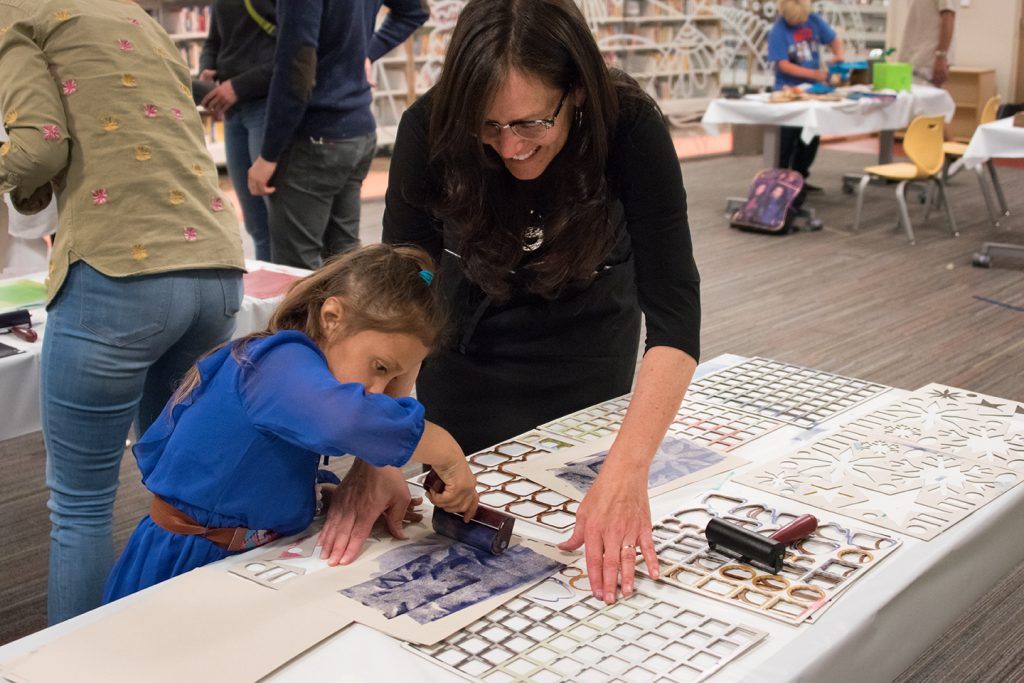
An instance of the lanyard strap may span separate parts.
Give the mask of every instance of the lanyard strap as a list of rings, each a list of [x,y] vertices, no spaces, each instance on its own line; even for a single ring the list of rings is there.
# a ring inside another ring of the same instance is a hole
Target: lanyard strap
[[[276,30],[276,25],[257,12],[252,3],[252,0],[244,0],[244,4],[249,14],[259,27],[269,35],[273,36]]]

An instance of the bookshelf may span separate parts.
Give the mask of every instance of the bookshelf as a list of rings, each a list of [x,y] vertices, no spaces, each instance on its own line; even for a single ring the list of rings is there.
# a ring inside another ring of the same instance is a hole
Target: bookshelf
[[[954,100],[956,108],[952,121],[947,125],[947,133],[952,139],[966,142],[970,140],[978,123],[983,108],[988,99],[996,95],[995,69],[991,68],[957,67],[950,67],[948,79],[944,86]]]
[[[144,0],[138,3],[165,29],[179,51],[193,78],[197,78],[200,72],[199,65],[200,57],[209,27],[212,6],[191,4],[173,0]],[[226,164],[226,153],[224,144],[223,121],[216,121],[201,108],[199,110],[206,133],[207,147],[216,165],[223,168]]]
[[[772,87],[775,72],[766,60],[768,32],[777,18],[776,0],[577,0],[607,62],[632,74],[657,101],[673,123],[681,124],[696,119],[712,98],[717,97],[723,84]],[[431,18],[403,47],[397,48],[373,65],[378,88],[374,95],[374,112],[378,122],[378,144],[393,143],[396,126],[404,108],[437,81],[448,40],[465,0],[429,0]],[[871,48],[884,47],[889,0],[817,0],[812,7],[844,38],[847,59],[865,58]]]
[[[693,0],[577,0],[607,62],[630,73],[655,98],[670,117],[686,117],[700,112],[719,91],[720,83],[716,47],[721,42],[722,20]],[[378,84],[373,105],[378,124],[378,144],[391,145],[402,111],[437,82],[450,36],[465,0],[429,0],[430,18],[406,43],[383,57],[374,64],[374,74]]]
[[[631,74],[655,98],[674,124],[695,120],[724,85],[772,86],[775,72],[766,60],[768,32],[777,18],[776,0],[577,0],[607,62]],[[372,106],[378,125],[378,145],[393,145],[401,113],[437,82],[451,33],[466,0],[428,0],[430,19],[406,41],[373,64],[373,76],[377,83]],[[871,48],[884,47],[889,0],[816,0],[812,7],[844,38],[847,58],[864,58]],[[195,75],[209,17],[209,7],[178,0],[140,0],[168,31]],[[210,125],[211,149],[222,139]]]

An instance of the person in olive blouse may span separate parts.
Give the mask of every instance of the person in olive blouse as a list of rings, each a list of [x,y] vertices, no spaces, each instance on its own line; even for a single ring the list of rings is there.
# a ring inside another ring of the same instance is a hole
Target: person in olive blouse
[[[29,213],[43,209],[56,193],[60,221],[49,264],[47,321],[41,359],[42,412],[52,524],[48,600],[51,625],[98,606],[113,559],[111,520],[125,440],[134,420],[140,435],[158,415],[179,379],[201,354],[230,338],[241,297],[241,277],[244,265],[239,228],[231,205],[218,188],[217,171],[205,147],[202,126],[192,101],[188,69],[164,30],[135,3],[112,0],[0,0],[0,110],[9,139],[0,150],[0,193],[9,193],[16,209]]]

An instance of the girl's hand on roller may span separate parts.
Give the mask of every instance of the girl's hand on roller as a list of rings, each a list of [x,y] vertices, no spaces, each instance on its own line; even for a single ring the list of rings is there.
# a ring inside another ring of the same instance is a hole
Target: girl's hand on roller
[[[461,455],[456,462],[447,467],[435,466],[435,470],[445,485],[444,490],[439,493],[428,490],[427,495],[433,504],[440,507],[448,512],[462,514],[465,521],[469,521],[476,513],[479,503],[479,496],[476,490],[476,478],[470,469],[467,462]]]

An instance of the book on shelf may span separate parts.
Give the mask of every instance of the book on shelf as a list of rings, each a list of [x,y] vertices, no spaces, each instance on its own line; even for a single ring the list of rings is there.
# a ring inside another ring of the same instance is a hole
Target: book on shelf
[[[182,58],[189,68],[190,71],[195,78],[199,73],[199,67],[203,44],[201,41],[191,41],[179,46],[179,50]]]
[[[168,11],[163,14],[163,26],[172,36],[180,34],[204,34],[208,31],[211,13],[211,5],[196,5],[181,8],[181,9]]]

